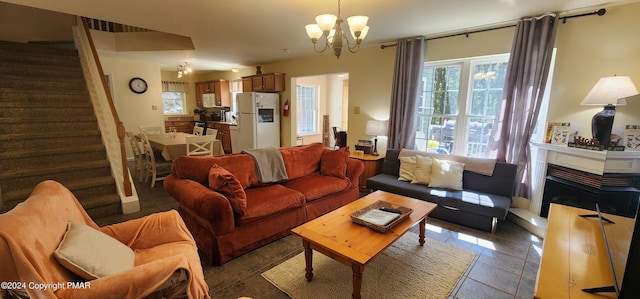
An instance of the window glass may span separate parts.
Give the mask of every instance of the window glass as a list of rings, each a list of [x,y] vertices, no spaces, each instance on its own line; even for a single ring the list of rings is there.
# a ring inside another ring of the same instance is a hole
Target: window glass
[[[297,97],[297,131],[298,135],[307,135],[318,134],[319,123],[318,98],[317,92],[318,88],[317,86],[307,85],[296,85]]]
[[[434,62],[426,63],[423,73],[423,84],[422,93],[418,107],[418,126],[416,134],[415,150],[479,157],[484,156],[492,126],[501,101],[508,60],[508,54],[494,56],[463,59],[444,62]]]
[[[162,92],[163,102],[163,114],[185,114],[186,105],[185,102],[185,92]]]

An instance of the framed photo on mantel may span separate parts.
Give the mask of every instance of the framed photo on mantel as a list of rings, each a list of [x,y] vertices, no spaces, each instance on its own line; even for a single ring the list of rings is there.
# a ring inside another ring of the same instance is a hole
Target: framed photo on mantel
[[[627,125],[625,131],[624,129],[623,143],[624,141],[625,150],[638,151],[640,151],[640,125]]]
[[[568,142],[569,138],[570,126],[555,125],[553,128],[551,136],[551,144],[555,144],[566,145]]]

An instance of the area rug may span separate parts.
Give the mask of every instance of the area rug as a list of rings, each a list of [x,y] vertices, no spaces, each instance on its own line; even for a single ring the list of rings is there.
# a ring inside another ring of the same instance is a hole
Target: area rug
[[[363,270],[362,298],[447,298],[474,258],[475,254],[457,247],[427,238],[424,246],[418,245],[418,234],[408,232],[368,264]],[[352,269],[320,253],[313,251],[313,272],[314,276],[312,282],[307,282],[305,276],[305,261],[304,252],[263,273],[262,276],[293,299],[334,298],[351,298],[352,290]]]

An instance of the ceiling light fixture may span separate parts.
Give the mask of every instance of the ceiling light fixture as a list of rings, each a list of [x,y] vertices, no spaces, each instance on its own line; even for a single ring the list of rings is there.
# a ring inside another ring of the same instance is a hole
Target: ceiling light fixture
[[[314,50],[320,54],[329,48],[333,49],[335,55],[339,60],[343,46],[343,38],[346,43],[346,47],[351,53],[355,53],[359,50],[359,46],[361,42],[367,35],[369,28],[367,25],[368,20],[368,16],[352,16],[346,19],[352,36],[356,44],[352,45],[350,41],[344,33],[342,29],[342,19],[340,13],[340,0],[338,0],[338,15],[326,14],[318,15],[315,19],[317,24],[309,24],[305,26],[306,31],[314,46]],[[321,50],[317,49],[317,41],[324,36],[325,46]]]
[[[177,78],[180,78],[184,75],[190,74],[193,71],[189,63],[187,62],[186,61],[184,65],[179,65],[178,69],[177,67],[178,72],[177,74]]]

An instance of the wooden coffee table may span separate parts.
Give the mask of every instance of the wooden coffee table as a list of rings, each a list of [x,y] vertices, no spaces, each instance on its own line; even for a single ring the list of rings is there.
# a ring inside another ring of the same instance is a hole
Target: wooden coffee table
[[[418,223],[420,231],[418,243],[422,246],[425,242],[425,231],[426,217],[436,208],[436,204],[412,198],[381,191],[376,191],[351,203],[306,223],[292,229],[292,233],[302,238],[305,253],[306,271],[306,281],[311,281],[313,277],[312,258],[313,249],[352,268],[353,274],[353,298],[361,298],[362,273],[365,265],[397,240],[413,226]],[[353,223],[349,215],[378,201],[383,201],[414,210],[409,216],[386,233],[382,233],[367,227]]]

